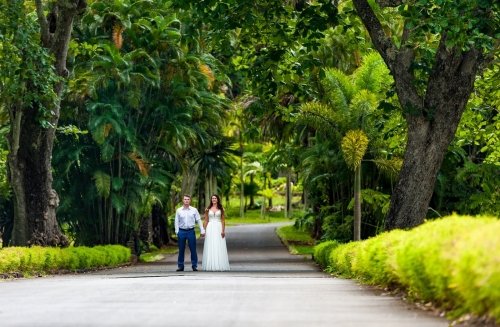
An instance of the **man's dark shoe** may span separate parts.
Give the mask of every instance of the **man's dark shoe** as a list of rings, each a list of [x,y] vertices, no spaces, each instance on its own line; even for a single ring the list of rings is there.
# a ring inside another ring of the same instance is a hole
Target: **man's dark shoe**
[[[198,271],[197,267],[193,267],[193,269],[192,267],[193,271]]]
[[[178,271],[184,271],[184,268],[178,268],[176,271],[180,272]]]

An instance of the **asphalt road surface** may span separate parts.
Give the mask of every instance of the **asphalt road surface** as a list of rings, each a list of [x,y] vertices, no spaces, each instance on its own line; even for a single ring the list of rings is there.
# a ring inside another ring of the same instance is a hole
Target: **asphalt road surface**
[[[231,272],[194,272],[190,270],[189,250],[186,250],[186,271],[176,272],[176,255],[169,256],[160,262],[107,270],[85,274],[52,276],[41,278],[0,281],[0,327],[21,326],[37,327],[42,326],[212,326],[339,326],[427,327],[436,326],[449,326],[447,321],[428,312],[417,309],[397,298],[358,284],[354,281],[335,278],[322,272],[311,260],[301,256],[290,255],[275,234],[276,224],[234,226],[226,229]],[[198,255],[201,261],[203,241],[198,239]]]

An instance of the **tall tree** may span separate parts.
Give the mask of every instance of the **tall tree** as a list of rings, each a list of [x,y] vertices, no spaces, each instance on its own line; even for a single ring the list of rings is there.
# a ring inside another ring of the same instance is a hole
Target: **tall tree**
[[[50,3],[50,8],[41,0],[35,0],[37,21],[23,1],[9,1],[1,6],[4,13],[2,28],[4,37],[3,42],[10,43],[9,47],[11,56],[8,60],[13,62],[9,68],[7,79],[2,81],[2,88],[7,90],[6,106],[9,112],[11,129],[8,138],[10,150],[8,160],[10,184],[13,190],[15,215],[12,244],[17,245],[37,244],[42,245],[67,245],[67,240],[60,230],[56,217],[56,209],[59,203],[58,195],[52,187],[52,173],[51,160],[56,128],[60,114],[60,104],[68,71],[66,67],[67,56],[74,20],[86,7],[85,0],[59,0]]]
[[[382,56],[394,78],[396,90],[408,124],[408,138],[403,166],[399,176],[399,180],[391,199],[391,205],[386,224],[387,229],[412,227],[423,223],[433,191],[437,174],[449,144],[452,140],[468,99],[473,89],[475,78],[494,46],[495,31],[498,27],[499,17],[499,3],[491,0],[420,0],[416,1],[394,0],[378,0],[371,6],[367,0],[353,0],[357,12],[369,33],[375,48]],[[400,36],[389,35],[383,27],[379,12],[390,11],[401,14],[403,30]]]

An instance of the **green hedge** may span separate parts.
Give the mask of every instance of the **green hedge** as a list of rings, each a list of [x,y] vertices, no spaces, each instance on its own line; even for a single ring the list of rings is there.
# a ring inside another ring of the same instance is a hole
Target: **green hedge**
[[[130,262],[131,253],[130,249],[120,245],[105,245],[107,246],[58,248],[42,247],[35,246],[30,248],[18,247],[9,247],[0,249],[0,274],[8,275],[21,275],[25,276],[49,274],[67,270],[71,271],[95,269],[101,267],[111,267]]]
[[[321,267],[326,268],[328,264],[328,257],[331,251],[336,247],[340,245],[340,243],[334,240],[332,240],[321,243],[314,247],[313,259],[318,263]]]
[[[395,230],[367,240],[334,246],[319,244],[315,249],[315,260],[329,272],[346,277],[355,278],[369,284],[385,286],[396,286],[406,290],[414,299],[430,301],[449,311],[452,318],[468,313],[493,318],[500,324],[500,220],[492,217],[474,217],[453,215],[445,218],[428,222],[409,231]],[[328,248],[329,254],[320,253]]]

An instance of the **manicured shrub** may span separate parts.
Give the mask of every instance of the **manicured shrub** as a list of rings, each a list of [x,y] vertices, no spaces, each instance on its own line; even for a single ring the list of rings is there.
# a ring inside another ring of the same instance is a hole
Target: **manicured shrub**
[[[332,250],[328,257],[328,266],[327,271],[346,277],[353,277],[352,270],[352,260],[355,255],[358,248],[360,242],[351,242],[337,247]]]
[[[471,312],[481,315],[489,314],[496,319],[496,322],[500,324],[500,221],[497,220],[493,223],[485,224],[464,235],[460,239],[455,246],[457,254],[455,258],[454,267],[454,272],[452,276],[451,285],[460,296],[461,304],[465,312]]]
[[[396,230],[395,231],[383,233],[376,237],[367,240],[360,243],[361,248],[357,256],[353,258],[352,267],[353,272],[366,283],[387,286],[397,283],[398,277],[395,273],[395,270],[390,258],[394,256],[395,247],[401,242],[405,235],[404,231]]]
[[[327,265],[328,260],[327,260],[331,250],[338,246],[340,243],[334,240],[323,242],[314,247],[313,259],[322,267],[325,268]]]
[[[0,274],[8,274],[6,275],[20,274],[27,276],[39,274],[44,274],[67,270],[73,271],[93,269],[103,267],[110,267],[129,262],[131,254],[130,249],[119,245],[109,245],[105,246],[97,246],[93,248],[85,247],[53,248],[35,246],[30,248],[14,247],[4,248],[0,250]]]
[[[453,215],[452,216],[428,222],[409,231],[395,230],[364,241],[344,244],[329,249],[330,254],[320,254],[328,259],[326,270],[337,275],[356,278],[366,283],[381,285],[394,285],[406,290],[414,299],[430,301],[447,310],[455,317],[462,314],[469,313],[479,316],[493,317],[500,324],[500,254],[500,220],[492,217],[473,217]]]

